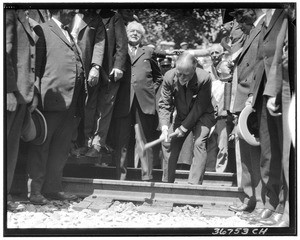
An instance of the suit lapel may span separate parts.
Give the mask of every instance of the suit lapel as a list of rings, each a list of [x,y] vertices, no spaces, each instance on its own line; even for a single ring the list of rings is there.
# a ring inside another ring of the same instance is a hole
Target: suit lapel
[[[79,31],[77,32],[79,32],[87,26],[93,19],[90,15],[86,16],[85,14],[83,18],[81,22],[80,20]]]
[[[278,19],[283,10],[281,9],[276,9],[272,17],[268,27],[267,27],[264,37],[265,38],[273,27]]]
[[[102,18],[102,21],[105,27],[105,28],[109,25],[110,19],[111,18]]]
[[[34,43],[35,42],[35,38],[33,34],[33,32],[30,27],[29,22],[26,18],[25,11],[21,10],[18,10],[17,13],[18,20],[19,20],[27,34],[31,39]]]
[[[53,20],[52,18],[49,22],[48,20],[48,24],[52,32],[53,32],[64,42],[69,46],[71,47],[71,45],[67,38],[65,36],[62,31],[58,26]]]
[[[134,58],[132,60],[131,58],[132,66],[144,53],[145,55],[145,51],[144,47],[138,47]]]
[[[262,24],[265,18],[263,17],[259,22],[258,24],[253,30],[250,35],[248,40],[246,41],[244,47],[243,45],[243,50],[241,54],[240,53],[239,61],[240,63],[240,58],[241,60],[243,56],[249,47],[252,43],[254,39],[261,31]]]

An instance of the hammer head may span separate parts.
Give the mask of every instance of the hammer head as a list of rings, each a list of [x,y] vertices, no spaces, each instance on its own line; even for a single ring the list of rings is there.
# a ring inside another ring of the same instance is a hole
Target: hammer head
[[[138,124],[135,124],[135,129],[136,145],[136,150],[139,157],[139,158],[143,158],[145,155],[145,145],[144,141],[142,137],[141,131]]]

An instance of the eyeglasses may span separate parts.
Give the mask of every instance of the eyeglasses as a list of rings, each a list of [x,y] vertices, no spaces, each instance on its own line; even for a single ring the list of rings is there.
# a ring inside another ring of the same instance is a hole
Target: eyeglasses
[[[162,68],[167,68],[171,67],[171,65],[161,65]]]

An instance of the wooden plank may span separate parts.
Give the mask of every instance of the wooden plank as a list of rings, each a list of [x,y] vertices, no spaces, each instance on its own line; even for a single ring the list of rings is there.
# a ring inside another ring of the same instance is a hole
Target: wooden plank
[[[77,211],[81,211],[88,208],[88,207],[93,203],[89,201],[82,201],[78,203],[73,206],[72,209],[76,210]]]
[[[158,201],[153,201],[153,203],[150,203],[144,202],[143,205],[140,206],[136,209],[140,212],[152,212],[164,214],[168,214],[172,211],[173,205],[174,204],[170,202]]]

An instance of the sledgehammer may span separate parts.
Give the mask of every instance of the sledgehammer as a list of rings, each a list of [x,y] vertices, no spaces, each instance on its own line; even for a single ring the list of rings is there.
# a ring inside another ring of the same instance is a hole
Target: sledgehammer
[[[142,136],[141,131],[138,124],[135,124],[136,144],[137,142],[137,153],[140,158],[144,156],[145,155],[145,151],[150,148],[164,141],[165,140],[160,138],[158,139],[153,141],[145,144],[143,139]],[[176,134],[179,134],[174,132],[169,135],[169,138],[171,138],[178,135]]]

